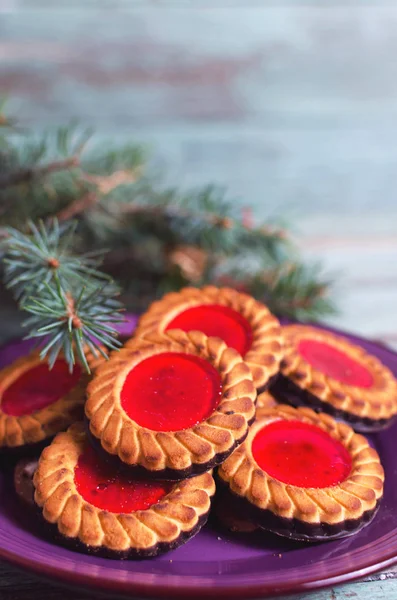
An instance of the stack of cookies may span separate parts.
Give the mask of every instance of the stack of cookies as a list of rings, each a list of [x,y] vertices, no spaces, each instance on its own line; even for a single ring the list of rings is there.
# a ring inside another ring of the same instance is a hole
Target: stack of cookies
[[[215,515],[231,529],[249,531],[258,528],[297,540],[313,541],[333,539],[356,533],[372,519],[382,498],[384,475],[378,454],[364,437],[352,429],[371,431],[389,426],[397,414],[397,384],[387,367],[344,339],[317,328],[300,325],[282,326],[266,307],[249,296],[226,288],[207,287],[202,289],[187,288],[155,302],[141,318],[135,333],[108,361],[93,361],[94,373],[89,382],[80,371],[59,396],[56,392],[39,406],[36,393],[34,406],[20,400],[23,387],[19,371],[12,381],[19,381],[19,395],[15,393],[15,383],[0,374],[2,389],[0,420],[5,445],[16,447],[17,434],[21,449],[55,434],[57,418],[72,397],[81,411],[85,395],[84,420],[58,419],[58,432],[70,424],[68,431],[61,433],[42,451],[34,477],[35,501],[49,530],[60,542],[82,551],[95,552],[111,557],[148,557],[179,546],[198,532],[207,519],[216,489]],[[14,396],[20,420],[10,428],[7,412]],[[26,466],[16,471],[17,486],[26,476]],[[53,414],[43,431],[42,409]],[[34,423],[41,439],[33,437]]]

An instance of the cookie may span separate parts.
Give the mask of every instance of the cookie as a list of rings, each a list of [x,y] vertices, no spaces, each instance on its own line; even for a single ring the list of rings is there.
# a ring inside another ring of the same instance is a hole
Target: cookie
[[[219,485],[230,492],[231,504],[240,516],[245,516],[262,528],[290,539],[314,542],[345,537],[354,534],[370,522],[376,513],[383,494],[384,472],[377,453],[363,436],[355,433],[348,425],[336,421],[325,413],[318,414],[307,408],[294,408],[285,404],[258,410],[258,418],[251,428],[246,440],[218,469]]]
[[[106,462],[102,461],[89,444],[83,423],[71,425],[67,432],[58,434],[50,445],[43,451],[34,477],[35,501],[42,511],[43,520],[58,542],[81,552],[92,553],[111,558],[136,558],[151,557],[179,546],[195,535],[206,521],[210,508],[211,497],[215,491],[213,476],[209,472],[182,482],[161,482],[142,480],[124,472],[117,471]]]
[[[139,337],[151,332],[163,332],[172,329],[180,329],[184,331],[198,330],[209,336],[222,338],[228,346],[238,351],[251,369],[255,386],[259,391],[263,391],[277,374],[283,353],[283,345],[280,325],[276,317],[271,314],[268,308],[250,296],[231,289],[208,286],[201,289],[189,287],[183,289],[179,292],[167,294],[160,300],[153,303],[139,321],[135,336]]]
[[[205,472],[219,464],[243,441],[254,418],[256,394],[250,370],[236,350],[229,348],[218,338],[210,338],[199,332],[186,333],[180,330],[171,330],[166,332],[147,334],[130,342],[118,352],[112,353],[108,362],[99,367],[88,387],[85,409],[92,443],[118,466],[124,465],[142,476],[174,480],[181,479]]]
[[[0,451],[23,454],[36,452],[38,447],[44,444],[57,433],[65,429],[77,419],[82,419],[86,385],[90,379],[79,364],[75,365],[71,374],[66,361],[61,357],[57,359],[51,371],[46,362],[41,360],[37,350],[27,355],[20,357],[11,364],[0,370]]]
[[[397,417],[397,383],[391,371],[376,358],[343,337],[315,327],[300,325],[283,326],[283,335],[285,342],[285,353],[278,378],[271,387],[271,392],[281,402],[287,402],[295,406],[309,406],[315,410],[325,412],[348,423],[357,431],[368,432],[381,430],[391,425]]]

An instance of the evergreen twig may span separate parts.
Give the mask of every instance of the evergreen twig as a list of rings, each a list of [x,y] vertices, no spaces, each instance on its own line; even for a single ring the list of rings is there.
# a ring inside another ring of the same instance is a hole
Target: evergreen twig
[[[70,252],[70,246],[77,223],[70,222],[61,228],[55,218],[52,224],[46,226],[41,221],[38,227],[30,223],[28,233],[23,233],[15,229],[9,228],[5,243],[5,282],[7,287],[13,291],[21,309],[33,315],[23,324],[31,329],[28,338],[46,338],[44,347],[40,353],[43,358],[48,355],[51,367],[54,363],[61,349],[72,370],[76,353],[88,372],[89,369],[85,354],[88,348],[96,354],[101,344],[112,349],[118,348],[117,333],[112,324],[122,320],[120,313],[122,305],[115,299],[119,292],[110,277],[97,270],[102,258],[96,255],[73,256]]]
[[[55,218],[50,225],[45,226],[43,222],[39,222],[38,227],[32,222],[28,222],[28,232],[24,233],[12,228],[6,228],[7,236],[3,244],[5,250],[4,265],[4,281],[7,288],[11,289],[18,300],[40,293],[44,286],[51,283],[56,275],[62,285],[69,291],[73,291],[76,286],[88,285],[90,280],[111,281],[111,277],[97,270],[102,260],[99,253],[74,256],[71,252],[71,246],[77,223],[71,221],[61,227]]]
[[[48,285],[57,298],[57,315],[65,317],[64,299],[70,294],[75,303],[86,284],[85,299],[107,281],[98,271],[99,255],[103,255],[103,269],[120,282],[127,308],[140,311],[162,293],[188,285],[202,285],[210,283],[240,287],[268,304],[276,314],[314,320],[329,314],[333,308],[328,298],[329,284],[318,270],[302,264],[286,229],[270,223],[255,225],[251,209],[237,207],[236,203],[228,200],[223,190],[210,185],[188,192],[165,188],[153,174],[144,170],[145,153],[141,146],[130,144],[117,148],[104,144],[88,152],[86,145],[90,135],[89,131],[80,132],[76,127],[62,127],[38,137],[19,136],[16,141],[14,120],[5,117],[0,110],[0,159],[0,237],[5,258],[2,267],[7,285],[36,319],[45,317],[39,310],[55,310],[50,301]],[[100,298],[102,308],[107,297],[114,295],[114,285],[107,283]],[[39,326],[51,328],[51,320]],[[27,225],[42,220],[45,225]],[[31,321],[33,329],[39,322]],[[62,292],[56,291],[57,281]],[[104,254],[103,247],[110,249]]]
[[[33,167],[24,168],[0,176],[0,188],[4,188],[21,184],[26,183],[34,179],[38,179],[59,171],[77,167],[79,166],[79,157],[75,155],[62,160],[56,160],[44,165]]]
[[[75,296],[65,291],[56,275],[54,279],[55,287],[47,284],[40,295],[27,298],[21,305],[22,310],[29,312],[31,316],[22,324],[31,330],[26,338],[45,338],[45,344],[41,351],[41,358],[48,357],[50,369],[62,350],[72,372],[77,356],[88,372],[90,372],[86,354],[90,349],[96,357],[99,353],[107,358],[100,345],[105,346],[111,349],[116,349],[121,345],[117,338],[117,332],[112,324],[122,321],[120,303],[113,299],[108,290],[103,286],[90,291],[82,287],[79,295]]]

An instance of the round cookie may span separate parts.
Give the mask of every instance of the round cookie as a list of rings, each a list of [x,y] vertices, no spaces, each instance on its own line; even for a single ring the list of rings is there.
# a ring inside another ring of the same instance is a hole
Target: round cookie
[[[307,408],[294,408],[286,404],[259,410],[258,418],[251,428],[247,439],[218,469],[219,485],[227,490],[230,503],[241,516],[246,516],[260,527],[287,538],[314,542],[345,537],[354,534],[370,522],[376,512],[383,494],[384,473],[377,453],[363,436],[355,433],[352,428],[323,413],[318,414]]]
[[[39,351],[33,351],[0,370],[0,452],[24,455],[37,452],[38,447],[44,444],[57,433],[65,429],[77,419],[82,419],[86,386],[90,378],[77,363],[74,368],[70,374],[66,361],[61,357],[56,360],[53,368],[49,370],[48,364],[40,359]]]
[[[218,288],[210,285],[201,289],[189,287],[183,289],[179,292],[168,294],[150,306],[147,312],[140,317],[135,337],[140,337],[152,332],[163,332],[172,329],[181,329],[185,331],[199,330],[208,336],[220,337],[227,345],[240,353],[252,371],[255,387],[262,392],[277,375],[283,354],[281,329],[278,321],[265,306],[248,295],[229,288]]]
[[[247,435],[249,426],[255,415],[256,392],[250,370],[236,350],[229,348],[218,338],[209,338],[200,332],[184,332],[180,330],[171,330],[164,333],[153,333],[133,340],[118,352],[112,353],[108,362],[99,367],[87,389],[86,416],[89,422],[90,437],[94,446],[118,466],[122,465],[145,477],[174,480],[190,477],[209,470],[223,461]]]
[[[59,542],[79,551],[98,554],[110,558],[134,558],[151,557],[179,546],[195,535],[206,521],[215,487],[212,475],[208,473],[180,482],[158,482],[139,479],[125,473],[115,471],[108,463],[101,460],[89,444],[83,423],[71,425],[67,432],[58,434],[50,445],[43,451],[34,477],[35,501],[42,510],[42,515],[49,529]]]
[[[315,410],[325,412],[348,423],[358,431],[376,431],[390,426],[397,417],[397,383],[391,371],[376,358],[343,337],[315,327],[302,325],[289,325],[282,328],[285,342],[285,355],[281,364],[280,375],[271,387],[271,392],[281,402],[287,402],[295,406],[309,406]]]

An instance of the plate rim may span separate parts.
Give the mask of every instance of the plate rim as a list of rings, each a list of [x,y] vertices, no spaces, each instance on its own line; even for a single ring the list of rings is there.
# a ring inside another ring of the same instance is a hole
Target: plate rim
[[[144,583],[149,574],[130,572],[128,579],[123,580],[99,574],[79,572],[67,567],[48,565],[33,557],[27,557],[9,549],[0,542],[0,558],[14,565],[49,581],[70,587],[77,587],[93,591],[100,589],[106,593],[130,594],[140,594],[151,598],[168,596],[200,598],[221,597],[245,598],[259,596],[266,597],[319,589],[348,582],[386,568],[397,563],[397,536],[390,533],[370,543],[370,547],[389,535],[395,537],[394,544],[390,546],[388,552],[380,550],[381,556],[376,555],[373,561],[365,557],[356,559],[356,563],[353,569],[348,565],[337,568],[328,576],[319,579],[312,576],[308,579],[300,580],[290,578],[283,583],[277,583],[277,587],[273,587],[271,582],[238,582],[238,576],[230,577],[230,583],[225,583],[225,577],[217,584],[214,575],[204,576],[193,576],[195,581],[191,582],[192,577],[172,574],[168,574],[166,585],[162,574],[150,574],[152,581]],[[397,359],[397,351],[376,341],[321,323],[315,325],[360,342],[369,343]],[[6,342],[3,348],[18,340],[14,339]]]
[[[240,584],[233,578],[230,584],[214,585],[213,576],[208,576],[205,588],[200,584],[181,586],[179,581],[172,585],[167,577],[167,585],[159,583],[153,583],[145,584],[141,579],[146,576],[140,572],[136,578],[135,573],[131,573],[129,579],[124,581],[111,579],[97,574],[93,575],[80,573],[57,567],[49,567],[38,560],[24,558],[15,553],[0,547],[0,558],[6,560],[12,564],[48,580],[49,582],[93,591],[99,589],[106,593],[115,593],[123,595],[142,594],[149,598],[164,598],[169,597],[186,598],[187,594],[192,598],[213,598],[218,597],[241,598],[253,598],[259,596],[265,598],[306,591],[312,591],[352,581],[391,566],[397,562],[397,546],[389,552],[391,554],[380,561],[376,560],[370,564],[364,559],[353,571],[347,567],[332,575],[321,579],[312,578],[308,580],[299,582],[291,580],[275,588],[271,583]],[[170,579],[180,580],[180,576],[169,575]],[[163,575],[155,575],[160,579]]]

